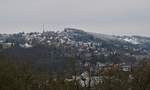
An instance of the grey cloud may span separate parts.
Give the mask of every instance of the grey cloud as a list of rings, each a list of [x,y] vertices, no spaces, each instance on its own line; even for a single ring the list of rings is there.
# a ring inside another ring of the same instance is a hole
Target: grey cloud
[[[67,27],[75,27],[87,30],[87,31],[91,31],[103,33],[114,34],[129,34],[126,32],[132,32],[132,34],[148,35],[150,32],[150,0],[0,0],[0,32],[5,32],[7,33],[23,31],[40,31],[40,25],[44,23],[45,24],[47,24],[47,27],[52,30],[53,29],[61,29]],[[144,28],[144,32],[142,32],[143,30]]]

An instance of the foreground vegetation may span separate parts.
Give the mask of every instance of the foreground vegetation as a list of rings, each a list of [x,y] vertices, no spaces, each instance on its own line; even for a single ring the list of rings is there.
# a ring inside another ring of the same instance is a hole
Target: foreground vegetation
[[[150,88],[150,65],[149,60],[145,60],[141,62],[138,68],[131,68],[133,69],[129,72],[125,72],[118,70],[120,69],[112,70],[103,74],[99,73],[101,74],[97,75],[103,77],[103,79],[100,83],[96,84],[92,87],[88,86],[82,87],[78,82],[76,79],[72,81],[68,82],[69,81],[65,81],[66,76],[60,73],[56,73],[54,74],[46,72],[39,71],[39,72],[33,70],[31,65],[27,63],[25,63],[19,64],[1,55],[0,58],[0,90],[149,90]]]

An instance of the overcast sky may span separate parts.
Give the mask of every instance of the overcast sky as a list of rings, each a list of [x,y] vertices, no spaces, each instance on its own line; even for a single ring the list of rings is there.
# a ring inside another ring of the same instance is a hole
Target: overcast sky
[[[82,29],[86,31],[103,33],[104,34],[129,35],[135,34],[140,35],[150,36],[150,0],[0,0],[0,33],[10,33],[19,32],[26,31],[24,32],[37,31],[42,31],[42,24],[45,24],[45,29],[48,30],[62,30],[67,27],[70,27]]]

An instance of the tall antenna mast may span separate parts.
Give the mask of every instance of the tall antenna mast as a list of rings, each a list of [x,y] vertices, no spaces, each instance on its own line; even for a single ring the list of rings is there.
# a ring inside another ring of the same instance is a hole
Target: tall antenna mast
[[[43,32],[45,32],[45,28],[44,25],[45,27],[44,23],[42,26]]]

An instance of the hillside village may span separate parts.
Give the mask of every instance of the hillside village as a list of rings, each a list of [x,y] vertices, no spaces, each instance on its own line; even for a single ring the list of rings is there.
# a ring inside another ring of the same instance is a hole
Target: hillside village
[[[101,34],[97,34],[88,32],[81,30],[71,28],[67,28],[60,32],[47,31],[42,33],[36,32],[28,33],[6,34],[0,34],[0,55],[6,56],[9,61],[19,65],[28,65],[32,67],[33,72],[46,72],[50,75],[52,79],[47,79],[38,84],[40,89],[44,85],[49,85],[49,82],[57,83],[62,78],[62,82],[71,84],[72,83],[76,83],[72,85],[79,85],[80,88],[94,88],[98,85],[104,84],[104,82],[111,80],[121,83],[117,73],[121,74],[121,76],[125,77],[127,81],[124,82],[129,83],[135,81],[135,76],[134,76],[136,69],[143,67],[144,64],[140,63],[145,61],[149,66],[150,50],[149,46],[150,42],[150,39],[146,37],[134,36],[114,36]]]

